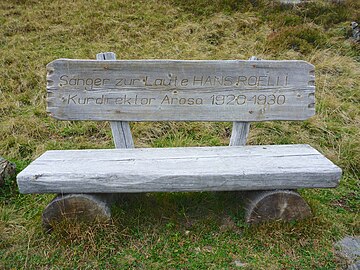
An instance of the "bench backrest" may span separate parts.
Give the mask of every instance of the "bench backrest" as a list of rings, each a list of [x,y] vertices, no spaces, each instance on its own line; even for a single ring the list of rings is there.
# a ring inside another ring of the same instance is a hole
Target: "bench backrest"
[[[179,60],[114,60],[110,61],[58,59],[48,64],[47,69],[48,112],[55,118],[63,120],[99,120],[122,121],[242,121],[246,122],[276,120],[304,120],[315,114],[315,83],[314,66],[304,61],[258,61],[226,60],[217,61]]]

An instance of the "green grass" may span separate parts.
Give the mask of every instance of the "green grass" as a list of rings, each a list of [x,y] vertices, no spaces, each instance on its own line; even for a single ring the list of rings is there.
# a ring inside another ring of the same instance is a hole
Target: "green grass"
[[[235,260],[246,264],[240,269],[340,269],[346,266],[346,260],[337,255],[332,243],[346,235],[358,235],[360,226],[359,212],[360,208],[360,46],[349,40],[350,21],[360,21],[360,7],[358,1],[348,0],[341,4],[319,1],[294,7],[281,6],[271,1],[202,1],[175,0],[149,1],[20,1],[3,0],[0,5],[0,155],[15,162],[19,172],[43,152],[52,149],[113,148],[109,123],[56,121],[47,116],[45,107],[46,63],[58,58],[94,59],[98,52],[114,51],[119,59],[169,58],[174,59],[247,59],[253,55],[265,59],[302,59],[310,62],[316,66],[317,104],[317,115],[304,122],[269,122],[252,124],[248,144],[272,144],[307,143],[318,149],[345,171],[339,188],[330,189],[300,190],[315,215],[307,220],[289,223],[277,222],[250,227],[244,223],[244,213],[237,197],[231,193],[203,193],[149,194],[136,197],[113,209],[114,215],[110,223],[89,225],[62,223],[50,235],[43,233],[41,225],[41,213],[53,195],[20,195],[14,179],[8,179],[0,192],[0,269],[137,269],[236,269]],[[164,147],[210,145],[227,145],[231,131],[231,123],[155,123],[131,123],[136,147]]]

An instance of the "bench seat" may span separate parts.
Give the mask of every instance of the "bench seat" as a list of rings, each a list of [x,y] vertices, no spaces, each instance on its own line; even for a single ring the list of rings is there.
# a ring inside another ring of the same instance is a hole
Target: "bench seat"
[[[33,162],[18,175],[18,185],[21,193],[99,193],[197,191],[261,190],[311,188],[332,188],[338,185],[341,175],[341,169],[335,165],[316,150],[308,145],[264,145],[260,146],[204,147],[166,148],[109,149],[103,150],[70,150],[48,151]]]

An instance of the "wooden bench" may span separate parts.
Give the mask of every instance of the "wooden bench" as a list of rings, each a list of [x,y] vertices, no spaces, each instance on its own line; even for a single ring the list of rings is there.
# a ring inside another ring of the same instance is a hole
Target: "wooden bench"
[[[340,169],[309,145],[275,145],[245,146],[251,121],[288,120],[304,120],[315,114],[315,78],[313,65],[303,61],[259,61],[254,58],[247,61],[232,60],[220,61],[134,60],[116,61],[114,53],[102,53],[97,55],[97,60],[80,60],[58,59],[47,65],[48,111],[52,117],[62,120],[110,120],[116,149],[96,150],[71,150],[47,151],[19,174],[17,178],[20,193],[55,193],[59,194],[47,207],[42,216],[46,226],[65,217],[110,218],[110,204],[119,193],[201,191],[246,191],[246,222],[254,222],[273,219],[291,220],[304,218],[311,214],[310,208],[295,190],[299,188],[332,188],[338,185],[341,174]],[[229,147],[145,148],[135,149],[128,121],[233,121],[233,128]]]

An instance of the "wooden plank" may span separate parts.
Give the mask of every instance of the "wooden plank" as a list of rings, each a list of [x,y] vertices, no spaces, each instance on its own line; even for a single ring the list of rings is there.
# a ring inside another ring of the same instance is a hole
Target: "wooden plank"
[[[101,150],[80,150],[48,151],[36,160],[18,175],[18,185],[21,193],[79,193],[136,192],[176,191],[255,190],[333,187],[337,186],[342,171],[309,145],[273,145],[271,146],[252,146],[181,148],[115,149]]]
[[[77,194],[67,194],[59,193],[46,207],[42,215],[43,227],[47,232],[51,231],[53,225],[58,223],[62,220],[66,219],[67,220],[71,219],[92,222],[102,220],[108,220],[111,216],[111,205],[117,201],[118,201],[120,194],[116,193],[117,194],[110,193],[106,194],[92,193],[85,194],[81,193]],[[128,122],[116,121],[110,121],[114,143],[116,148],[132,148],[134,146],[130,129]],[[96,54],[96,58],[99,60],[115,60],[116,56],[114,53],[110,52]]]
[[[246,143],[250,128],[250,122],[233,122],[232,133],[230,139],[229,147],[230,146],[242,146],[246,144]]]
[[[246,223],[256,223],[273,220],[280,220],[284,221],[297,220],[311,216],[311,210],[309,206],[296,191],[280,189],[278,190],[266,190],[244,191],[238,193],[244,202],[245,217]],[[229,146],[244,146],[246,143],[250,128],[250,122],[233,122],[233,126]],[[263,60],[253,56],[249,60],[259,61]]]
[[[230,139],[229,146],[243,146],[246,144],[250,129],[250,122],[243,122],[235,121],[234,123],[233,121],[232,132]],[[262,59],[258,59],[256,56],[252,56],[249,60],[255,61],[259,61]]]
[[[111,121],[110,123],[114,142],[115,146],[115,148],[134,148],[134,144],[129,124],[129,122],[119,121]]]
[[[113,139],[115,146],[115,148],[133,148],[134,144],[129,124],[129,122],[121,121],[110,121]],[[114,60],[117,58],[116,57],[115,53],[109,52],[105,52],[107,53],[100,53],[96,55],[97,60]]]
[[[229,60],[218,61],[180,60],[131,60],[103,61],[58,59],[47,65],[48,112],[54,117],[63,120],[163,121],[234,121],[301,120],[308,118],[315,114],[314,83],[314,66],[304,61],[251,61]]]

